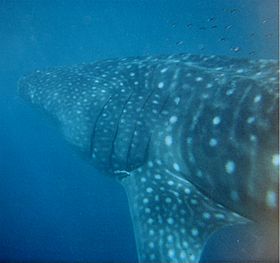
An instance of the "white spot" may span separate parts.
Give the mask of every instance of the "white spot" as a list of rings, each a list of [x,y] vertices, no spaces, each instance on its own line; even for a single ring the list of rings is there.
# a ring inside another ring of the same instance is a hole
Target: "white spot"
[[[163,70],[162,68],[160,72],[162,73],[165,73],[168,69],[169,68],[163,68]]]
[[[250,124],[254,122],[255,121],[255,117],[250,117],[247,119],[247,123]]]
[[[184,248],[188,248],[188,243],[185,241],[183,241],[182,244]]]
[[[130,74],[131,77],[135,76],[135,74],[136,73],[132,72]]]
[[[171,116],[169,120],[170,123],[174,123],[177,122],[178,119],[177,116]]]
[[[151,218],[148,219],[148,224],[152,224],[154,220]]]
[[[224,214],[218,213],[216,215],[215,213],[215,218],[220,219],[224,219],[225,218]]]
[[[185,228],[181,228],[180,231],[183,235],[184,234],[186,233],[186,229]]]
[[[204,211],[202,215],[204,219],[210,219],[211,215],[209,214],[211,213],[205,212]]]
[[[190,203],[191,201],[191,204],[195,205],[199,202],[195,199],[191,199]]]
[[[165,202],[167,203],[171,203],[172,201],[170,197],[166,197],[168,198],[165,198]]]
[[[160,180],[161,179],[161,175],[160,174],[156,174],[155,177],[156,179]]]
[[[151,211],[151,209],[147,207],[146,209],[145,207],[145,213],[149,214]]]
[[[269,206],[271,208],[275,208],[277,206],[277,202],[276,193],[274,191],[270,190],[268,190],[266,194],[266,202],[267,206]]]
[[[162,82],[161,81],[158,85],[158,89],[159,87],[160,89],[164,87],[164,83]]]
[[[148,198],[144,198],[143,201],[144,204],[147,204],[149,202]]]
[[[149,235],[151,235],[151,236],[155,234],[155,231],[152,229],[149,230]]]
[[[191,262],[192,261],[195,261],[195,256],[192,254],[190,257]]]
[[[153,167],[153,162],[151,161],[148,162],[148,167]]]
[[[174,162],[173,167],[176,171],[180,171],[180,167],[176,162],[175,164]]]
[[[162,164],[161,160],[157,159],[156,162],[159,166],[160,165]]]
[[[185,259],[186,257],[186,252],[185,251],[181,251],[180,253],[180,257],[181,259]]]
[[[197,228],[192,228],[191,233],[193,236],[197,236],[198,234],[199,233]]]
[[[149,242],[149,246],[150,248],[154,248],[154,243],[153,242]]]
[[[212,147],[216,146],[218,142],[217,139],[213,138],[211,138],[209,142],[209,145]]]
[[[217,125],[221,122],[221,118],[219,116],[215,116],[217,117],[214,117],[212,121],[213,125]]]
[[[212,83],[208,83],[206,87],[207,88],[212,88],[213,86],[213,84]]]
[[[204,79],[202,77],[198,77],[194,80],[198,81],[196,82],[200,82]]]
[[[257,103],[261,100],[262,96],[261,95],[258,95],[254,98],[254,102]]]
[[[173,184],[174,186],[174,182],[171,180],[169,180],[168,183],[168,185],[172,186]]]
[[[173,242],[173,236],[172,235],[168,235],[167,238],[167,239],[169,242]]]
[[[230,89],[226,91],[226,95],[229,96],[233,94],[234,93],[234,89]]]
[[[201,96],[205,99],[209,98],[209,95],[208,94],[204,94]]]
[[[241,69],[237,70],[237,74],[238,73],[241,74],[239,73],[244,73],[244,69]]]
[[[229,162],[228,160],[225,166],[225,169],[227,173],[232,174],[235,170],[235,163],[234,162],[230,160]]]
[[[178,105],[180,101],[180,98],[178,97],[177,96],[174,100],[174,102]]]
[[[141,179],[141,182],[146,182],[146,178],[145,177],[141,177],[140,181]]]
[[[172,137],[169,135],[165,137],[165,144],[168,146],[172,145]]]
[[[279,166],[280,164],[280,155],[278,154],[274,154],[272,157],[272,164],[275,166]]]
[[[184,191],[186,194],[190,194],[191,192],[192,191],[188,188],[185,188]]]
[[[174,223],[174,219],[170,217],[167,219],[168,224],[172,225]]]
[[[175,253],[174,249],[169,249],[168,252],[168,256],[171,258],[173,258],[175,254]]]
[[[250,141],[255,142],[256,142],[257,139],[255,135],[250,135]]]
[[[149,187],[145,190],[149,193],[153,192],[153,189],[150,187]]]

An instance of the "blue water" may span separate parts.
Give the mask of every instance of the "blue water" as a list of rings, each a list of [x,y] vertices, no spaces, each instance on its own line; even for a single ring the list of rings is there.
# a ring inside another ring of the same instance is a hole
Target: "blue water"
[[[185,52],[197,54],[214,54],[250,58],[278,58],[278,5],[276,0],[234,0],[136,1],[101,1],[63,0],[59,1],[21,0],[0,0],[0,261],[69,261],[106,262],[135,262],[137,259],[132,227],[128,211],[128,205],[122,188],[111,179],[102,176],[77,155],[61,138],[55,127],[39,113],[31,109],[16,96],[17,81],[20,76],[35,69],[58,65],[68,65],[83,62],[89,62],[104,58],[145,55],[170,54]],[[265,242],[265,236],[253,227],[242,227],[239,226],[225,229],[214,236],[207,245],[203,255],[203,260],[246,260],[254,258],[256,244]]]

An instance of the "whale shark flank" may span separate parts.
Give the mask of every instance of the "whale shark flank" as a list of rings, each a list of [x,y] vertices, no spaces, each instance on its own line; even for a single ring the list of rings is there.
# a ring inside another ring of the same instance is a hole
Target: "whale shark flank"
[[[19,93],[26,100],[44,110],[56,119],[66,140],[76,147],[100,172],[114,178],[124,186],[128,198],[140,262],[198,262],[204,247],[210,235],[223,226],[237,224],[244,224],[252,221],[262,224],[274,224],[278,218],[278,173],[279,165],[278,134],[278,62],[271,60],[257,60],[235,59],[224,57],[181,54],[171,56],[141,57],[107,60],[89,64],[52,68],[36,72],[19,80]]]

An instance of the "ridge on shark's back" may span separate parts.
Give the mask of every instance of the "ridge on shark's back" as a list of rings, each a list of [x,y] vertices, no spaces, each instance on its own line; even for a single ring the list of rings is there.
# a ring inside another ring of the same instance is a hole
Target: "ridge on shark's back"
[[[37,71],[19,81],[19,92],[27,101],[42,108],[58,120],[66,140],[88,156],[90,161],[102,172],[115,178],[124,186],[128,197],[140,262],[198,262],[205,244],[211,234],[222,226],[249,222],[252,220],[264,225],[277,225],[278,215],[278,174],[279,162],[278,137],[278,62],[271,60],[256,60],[236,59],[214,56],[200,56],[181,54],[170,56],[116,59],[67,67],[52,68],[44,71]]]

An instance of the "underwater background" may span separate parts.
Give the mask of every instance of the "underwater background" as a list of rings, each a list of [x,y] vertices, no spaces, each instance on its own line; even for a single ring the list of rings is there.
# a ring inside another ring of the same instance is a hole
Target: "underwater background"
[[[132,226],[125,194],[121,186],[111,179],[100,175],[96,170],[79,157],[65,141],[50,121],[24,103],[17,95],[17,81],[23,75],[37,69],[61,65],[68,65],[108,58],[183,53],[218,55],[254,59],[278,59],[278,23],[278,0],[175,0],[171,1],[151,0],[119,0],[73,0],[0,0],[0,261],[41,261],[119,262],[136,262],[137,258]],[[256,259],[257,245],[264,244],[267,237],[254,226],[234,226],[222,230],[214,235],[208,243],[202,257],[202,261],[239,261]]]

